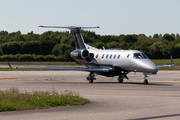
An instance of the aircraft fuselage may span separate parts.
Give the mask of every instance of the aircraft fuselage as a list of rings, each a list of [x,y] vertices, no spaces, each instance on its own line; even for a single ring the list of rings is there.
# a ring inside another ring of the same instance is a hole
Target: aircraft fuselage
[[[94,55],[94,57],[91,63],[87,63],[86,60],[82,60],[85,62],[82,62],[82,63],[90,68],[98,67],[100,68],[109,66],[110,67],[117,67],[130,72],[140,72],[156,74],[157,71],[158,73],[158,69],[157,67],[145,54],[140,51],[134,50],[106,50],[92,49],[88,49],[90,53],[93,53]]]

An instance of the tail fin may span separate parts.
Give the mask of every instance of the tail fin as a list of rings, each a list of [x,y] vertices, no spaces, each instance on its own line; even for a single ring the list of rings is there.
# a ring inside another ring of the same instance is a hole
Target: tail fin
[[[99,26],[95,27],[84,27],[70,26],[40,26],[38,27],[51,28],[65,28],[70,29],[73,34],[75,42],[76,48],[77,49],[86,49],[86,46],[83,38],[81,33],[81,29],[88,29],[95,28],[99,28]]]

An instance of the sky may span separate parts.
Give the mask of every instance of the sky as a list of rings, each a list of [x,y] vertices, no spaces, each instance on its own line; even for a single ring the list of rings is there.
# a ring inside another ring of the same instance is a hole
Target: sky
[[[144,34],[148,36],[150,35],[152,36],[157,33],[158,34],[172,33],[176,34],[180,34],[180,0],[0,0],[0,12],[1,10],[0,19],[0,31],[8,31],[9,33],[14,32],[21,31],[22,35],[32,31],[37,34],[41,34],[47,31],[69,31],[65,29],[58,29],[42,28],[38,27],[39,25],[60,26],[77,26],[88,27],[101,26],[97,29],[90,29],[98,34],[102,35],[139,34]]]

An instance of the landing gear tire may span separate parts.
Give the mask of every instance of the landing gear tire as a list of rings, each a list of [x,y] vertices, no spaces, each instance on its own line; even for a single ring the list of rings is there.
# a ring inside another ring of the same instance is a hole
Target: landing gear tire
[[[144,81],[145,86],[146,85],[148,84],[148,80],[146,78]]]
[[[124,76],[123,78],[123,76],[119,76],[118,81],[119,83],[123,83]]]
[[[95,78],[93,73],[90,73],[88,77],[87,78],[87,79],[89,83],[94,83],[92,82],[96,79]]]
[[[143,73],[144,75],[144,83],[143,81],[144,85],[146,85],[148,84],[147,76],[148,78],[147,74]]]
[[[123,79],[118,79],[119,84],[120,83],[123,83]]]
[[[94,79],[93,81],[92,76],[88,81],[90,82],[88,83],[93,83]]]

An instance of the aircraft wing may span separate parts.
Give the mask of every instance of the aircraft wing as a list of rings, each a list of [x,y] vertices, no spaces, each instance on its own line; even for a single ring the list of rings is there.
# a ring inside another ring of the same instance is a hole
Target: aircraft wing
[[[171,61],[171,65],[167,65],[157,66],[157,68],[164,68],[171,67],[175,67],[174,63],[173,62],[172,56],[170,57]]]
[[[109,69],[104,69],[103,67],[103,69],[89,68],[58,68],[44,67],[13,67],[11,68],[18,69],[33,69],[46,70],[66,70],[79,71],[95,72],[109,72]]]
[[[170,67],[174,67],[176,65],[163,65],[161,66],[157,66],[157,68],[165,68]]]

